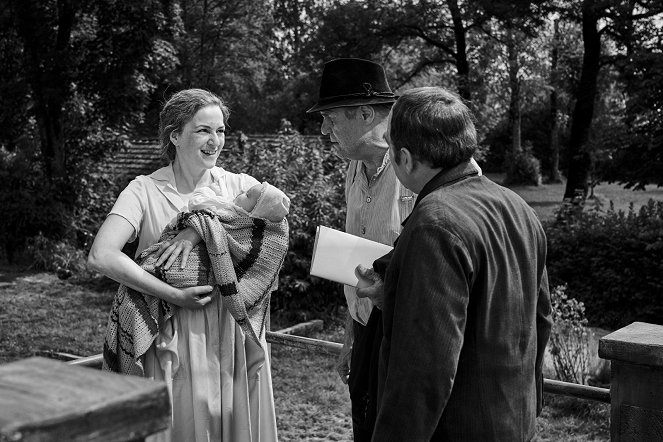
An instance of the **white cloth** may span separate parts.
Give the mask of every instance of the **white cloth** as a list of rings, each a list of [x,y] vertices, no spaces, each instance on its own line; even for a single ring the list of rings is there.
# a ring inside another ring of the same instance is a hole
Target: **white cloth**
[[[247,339],[228,311],[217,298],[200,310],[178,309],[146,355],[145,365],[146,377],[166,381],[172,404],[172,428],[147,439],[151,441],[224,441],[268,442],[277,440],[276,423],[269,360],[264,350],[266,343],[261,347]],[[127,219],[134,227],[139,240],[137,255],[146,247],[157,241],[164,228],[179,212],[187,209],[188,201],[177,192],[172,167],[167,166],[148,176],[140,176],[130,183],[118,198],[111,212]],[[247,174],[234,174],[215,167],[211,172],[214,181],[229,200],[259,182]]]
[[[261,218],[273,222],[281,222],[289,212],[290,200],[282,191],[265,181],[260,185],[260,194],[253,208],[248,211],[239,206],[234,202],[223,196],[223,194],[219,186],[213,185],[195,190],[189,202],[188,207],[188,211],[209,209],[222,216],[245,215],[257,218]]]

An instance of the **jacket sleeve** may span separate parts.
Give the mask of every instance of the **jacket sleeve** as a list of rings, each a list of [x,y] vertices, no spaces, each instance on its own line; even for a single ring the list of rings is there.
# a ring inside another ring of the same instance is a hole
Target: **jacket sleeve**
[[[430,440],[437,426],[450,396],[463,343],[469,297],[469,284],[472,274],[472,263],[466,248],[456,236],[439,226],[427,225],[415,229],[406,238],[401,237],[398,251],[392,259],[398,260],[390,266],[387,282],[396,286],[388,289],[388,293],[394,293],[385,302],[390,304],[385,309],[393,310],[390,338],[383,341],[383,346],[387,341],[389,355],[384,376],[384,386],[381,396],[373,441],[411,441]]]
[[[551,332],[553,322],[552,317],[552,310],[547,271],[544,266],[541,280],[537,302],[537,315],[536,319],[537,335],[537,353],[536,357],[535,368],[537,387],[537,416],[541,414],[543,403],[543,376],[542,372],[544,355],[546,347],[548,343]]]

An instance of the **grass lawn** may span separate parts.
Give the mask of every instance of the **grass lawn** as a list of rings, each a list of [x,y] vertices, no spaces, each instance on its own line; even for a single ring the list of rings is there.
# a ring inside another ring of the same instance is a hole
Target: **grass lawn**
[[[0,364],[49,351],[88,355],[100,353],[108,314],[116,285],[106,279],[84,283],[59,280],[54,274],[33,272],[20,272],[16,268],[0,266]],[[294,348],[272,345],[274,390],[280,441],[351,441],[352,437],[349,396],[345,385],[340,382],[334,369],[334,359],[328,356]],[[546,406],[537,421],[537,441],[609,441],[609,405],[554,396],[546,396]],[[599,185],[594,192],[606,209],[612,200],[616,209],[626,210],[631,202],[636,209],[650,199],[663,200],[663,189],[651,188],[646,191],[635,192],[626,190],[617,185]],[[564,189],[563,184],[538,186],[521,186],[512,188],[531,204],[542,219],[551,219],[559,206]],[[342,334],[341,322],[336,318],[326,318],[325,329],[311,336],[340,343]],[[272,320],[272,330],[292,325],[274,316]],[[489,174],[496,182],[501,182],[502,176]]]
[[[83,284],[71,280],[63,281],[50,273],[21,272],[11,267],[0,267],[0,364],[51,351],[82,355],[97,354],[101,351],[107,316],[115,290],[114,285],[106,280]],[[334,368],[335,358],[301,349],[272,345],[273,383],[280,441],[352,441],[349,394],[345,385],[340,382]],[[607,405],[562,398],[546,397],[547,405],[537,422],[538,432],[537,441],[609,441],[609,409]],[[338,318],[326,318],[325,328],[310,337],[338,342],[342,339],[342,324]],[[272,319],[272,329],[276,330],[290,325],[275,315]]]
[[[599,205],[602,210],[607,210],[612,202],[615,210],[628,211],[631,203],[636,211],[650,199],[657,201],[663,201],[663,187],[649,186],[643,191],[628,190],[617,184],[609,184],[605,183],[595,186],[594,191],[594,198],[588,200],[587,204],[591,207],[595,204]],[[519,195],[537,212],[541,220],[553,219],[562,202],[565,185],[561,184],[545,184],[538,186],[509,186]],[[499,184],[505,179],[503,174],[486,173],[486,176]]]

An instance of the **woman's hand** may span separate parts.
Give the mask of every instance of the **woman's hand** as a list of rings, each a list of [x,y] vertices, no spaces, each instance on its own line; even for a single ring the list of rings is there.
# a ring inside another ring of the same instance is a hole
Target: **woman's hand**
[[[179,289],[173,298],[172,298],[167,301],[182,308],[191,309],[200,309],[206,306],[210,302],[212,301],[213,295],[212,293],[213,287],[208,285],[203,286],[198,286]]]
[[[181,231],[176,237],[169,241],[164,242],[156,252],[158,257],[156,264],[158,267],[165,263],[164,268],[169,269],[175,261],[179,255],[182,255],[180,269],[185,268],[189,255],[194,246],[198,244],[202,239],[192,227],[188,227]]]

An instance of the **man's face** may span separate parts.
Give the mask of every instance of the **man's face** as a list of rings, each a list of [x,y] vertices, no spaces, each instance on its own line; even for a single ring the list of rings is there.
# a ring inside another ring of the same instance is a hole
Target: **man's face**
[[[407,175],[401,158],[400,165],[396,158],[396,148],[393,143],[390,136],[391,128],[392,112],[390,112],[387,118],[387,128],[384,135],[385,140],[389,146],[389,153],[393,169],[397,177],[402,184],[409,189],[407,182]]]
[[[361,150],[362,142],[362,138],[365,134],[366,127],[360,115],[360,109],[357,107],[342,107],[325,110],[320,112],[323,118],[321,126],[321,133],[329,136],[335,151],[340,157],[355,160],[359,160],[363,159]]]

